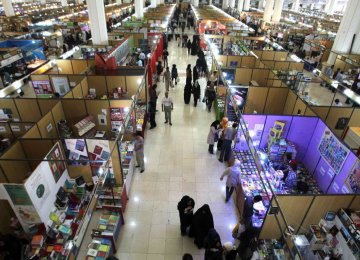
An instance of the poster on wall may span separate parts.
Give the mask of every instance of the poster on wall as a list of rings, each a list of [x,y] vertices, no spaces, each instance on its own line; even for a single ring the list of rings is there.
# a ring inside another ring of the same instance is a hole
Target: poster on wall
[[[36,95],[50,94],[54,93],[53,92],[50,82],[47,80],[36,80],[32,81],[33,88],[34,90]]]
[[[73,160],[68,162],[69,165],[87,165],[88,163],[88,154],[86,146],[85,141],[84,139],[65,139],[66,156],[68,160]]]
[[[89,152],[88,154],[91,161],[98,161],[96,162],[92,162],[90,163],[92,170],[93,176],[95,176],[99,174],[99,172],[100,168],[107,165],[107,162],[109,158],[110,174],[113,174],[112,163],[110,157],[110,148],[109,141],[105,140],[97,140],[87,139],[86,141]]]
[[[48,154],[46,157],[47,160],[50,160],[48,162],[54,178],[56,183],[58,182],[66,168],[64,161],[58,161],[60,160],[64,160],[64,158],[62,155],[59,143],[56,143],[52,149]]]
[[[36,210],[23,184],[3,184],[5,189],[7,192],[9,196],[12,203],[13,209],[19,219],[20,222],[28,226],[34,224],[41,223],[41,221],[39,215],[38,215]]]
[[[54,92],[58,93],[61,96],[65,95],[66,93],[70,91],[70,88],[69,83],[67,77],[53,77],[55,76],[51,77],[52,82],[54,87]]]
[[[349,151],[333,133],[327,128],[326,128],[321,139],[318,149],[322,157],[333,170],[334,170],[335,174],[339,174],[347,157],[349,153]]]
[[[342,130],[344,130],[346,127],[348,123],[350,118],[344,117],[340,117],[342,118],[339,118],[336,124],[335,129]]]
[[[356,160],[352,169],[349,173],[345,180],[345,185],[348,189],[352,193],[360,194],[360,162],[358,159],[357,162]]]
[[[111,107],[110,110],[110,114],[111,128],[115,130],[119,130],[123,122],[124,121],[129,110],[129,108],[127,107]]]
[[[32,196],[32,201],[36,209],[41,209],[41,208],[45,203],[46,199],[49,197],[50,193],[50,188],[48,183],[42,171],[34,171],[30,177],[29,177],[25,183],[25,189],[29,191],[33,191],[35,194],[35,196]]]
[[[13,114],[11,109],[7,108],[4,108],[0,109],[0,121],[4,121],[2,120],[8,121],[6,120],[11,119],[13,118]]]
[[[228,95],[227,102],[227,116],[230,122],[231,121],[238,121],[236,114],[237,114],[237,111],[243,111],[243,109],[244,109],[248,91],[248,87],[238,87],[232,86],[229,88],[231,92],[231,96]]]

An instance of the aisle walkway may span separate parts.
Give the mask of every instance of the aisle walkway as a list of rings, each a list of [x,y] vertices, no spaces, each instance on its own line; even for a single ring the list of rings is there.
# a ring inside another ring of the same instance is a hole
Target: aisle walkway
[[[183,101],[183,90],[185,78],[181,76],[181,81],[177,88],[170,90],[170,95],[174,101],[174,110],[172,116],[173,127],[164,123],[164,115],[161,111],[161,100],[164,95],[164,86],[162,82],[158,88],[161,92],[157,105],[159,110],[156,116],[157,127],[152,130],[147,129],[145,139],[145,172],[141,174],[137,171],[132,186],[129,203],[125,215],[126,224],[121,231],[118,243],[118,258],[122,260],[180,260],[183,254],[187,252],[193,254],[194,259],[203,259],[204,250],[198,250],[190,237],[181,237],[177,204],[183,195],[188,195],[195,199],[195,210],[207,202],[212,210],[216,229],[219,233],[223,242],[232,241],[231,232],[237,220],[233,202],[225,203],[225,182],[218,180],[226,166],[218,162],[216,155],[210,155],[207,151],[206,140],[210,124],[215,118],[214,114],[206,111],[204,102],[194,108],[192,99],[190,105],[185,105]],[[196,60],[194,56],[188,56],[186,48],[179,48],[174,40],[169,45],[169,65],[176,64],[181,75],[185,75],[185,67],[190,63],[194,65]],[[201,94],[203,96],[204,88]]]

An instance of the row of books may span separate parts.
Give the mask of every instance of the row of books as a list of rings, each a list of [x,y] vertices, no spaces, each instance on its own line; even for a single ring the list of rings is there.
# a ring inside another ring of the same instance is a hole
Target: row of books
[[[129,166],[131,162],[132,157],[133,159],[134,147],[134,143],[131,141],[124,141],[126,142],[122,142],[120,147],[120,151],[122,163],[123,168],[124,167],[129,167]]]

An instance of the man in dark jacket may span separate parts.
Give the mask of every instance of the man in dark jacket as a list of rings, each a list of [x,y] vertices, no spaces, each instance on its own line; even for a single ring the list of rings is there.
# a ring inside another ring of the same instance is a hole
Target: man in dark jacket
[[[155,109],[155,111],[157,111],[156,109],[156,105],[158,97],[158,94],[156,90],[157,89],[157,85],[155,83],[150,89],[149,93],[150,99],[150,101],[153,105]]]
[[[152,102],[148,102],[148,111],[149,115],[150,129],[152,129],[156,127],[157,125],[155,120],[156,112],[156,102],[155,104]]]

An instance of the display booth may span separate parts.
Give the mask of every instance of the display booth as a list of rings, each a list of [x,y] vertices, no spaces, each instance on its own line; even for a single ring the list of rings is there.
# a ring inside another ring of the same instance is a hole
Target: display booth
[[[6,109],[8,116],[18,121],[18,125],[29,128],[0,158],[1,180],[0,204],[13,209],[1,216],[5,221],[0,225],[1,231],[5,230],[10,217],[15,215],[19,220],[24,230],[33,237],[31,244],[33,254],[40,256],[64,257],[64,259],[73,259],[77,257],[84,259],[88,256],[107,256],[116,251],[116,243],[121,227],[124,223],[123,212],[125,211],[132,178],[135,167],[132,136],[135,131],[143,131],[146,123],[146,101],[141,98],[142,92],[146,98],[145,77],[141,76],[142,81],[135,85],[138,87],[130,99],[95,100],[65,97],[74,94],[76,88],[82,88],[81,82],[61,99],[4,99],[0,100]],[[92,250],[80,250],[81,245],[86,248],[90,242]],[[25,119],[36,123],[24,123]]]
[[[334,215],[339,211],[338,217],[341,218],[341,208],[359,211],[358,205],[359,195],[353,195],[359,193],[359,160],[326,125],[322,120],[316,117],[269,115],[245,115],[241,115],[239,131],[233,153],[235,158],[242,162],[239,167],[240,175],[239,184],[236,190],[236,204],[241,215],[243,214],[245,199],[259,195],[263,198],[259,205],[254,205],[255,213],[252,217],[252,225],[257,231],[260,239],[264,239],[259,248],[271,250],[264,255],[267,255],[275,249],[281,249],[281,243],[287,246],[293,255],[299,253],[304,257],[304,248],[291,249],[299,241],[292,241],[300,234],[310,235],[307,249],[314,254],[322,254],[324,246],[314,247],[313,244],[320,244],[313,241],[309,225],[318,224],[328,211],[332,211]],[[354,234],[353,241],[345,236],[345,243],[340,243],[342,259],[357,259],[359,251],[358,243],[360,237],[356,239],[356,231],[350,229],[350,225],[337,222],[339,230],[345,225],[344,232]],[[295,173],[295,178],[289,179],[290,171],[286,177],[286,168],[296,164]],[[351,220],[357,223],[359,216],[355,214]],[[332,245],[328,252],[335,251],[336,245]],[[277,246],[271,239],[281,240]],[[290,161],[288,166],[281,167],[286,164],[285,157]],[[279,255],[287,255],[282,251]],[[343,239],[336,234],[337,239]]]
[[[11,48],[16,47],[21,49],[23,56],[24,59],[27,60],[38,59],[45,60],[46,58],[43,52],[43,50],[42,41],[36,40],[8,40],[0,43],[0,48]]]
[[[123,65],[123,64],[126,60],[130,52],[129,40],[127,38],[122,41],[114,48],[108,52],[103,54],[97,53],[95,55],[95,66],[104,69],[115,69],[119,66]]]
[[[60,97],[67,98],[80,98],[98,99],[102,98],[109,99],[114,99],[127,98],[131,99],[132,95],[136,94],[139,86],[144,76],[148,72],[141,67],[131,67],[125,66],[119,67],[115,70],[100,70],[94,68],[94,60],[56,60],[47,64],[36,71],[31,75],[30,79],[36,95],[42,97],[54,96],[54,93],[58,93]],[[142,98],[145,99],[145,94],[142,92]]]
[[[93,232],[99,232],[98,237],[107,234],[102,238],[110,241],[105,243],[108,247],[102,251],[108,255],[117,250],[108,237],[111,233],[115,242],[124,221],[122,214],[126,207],[127,197],[127,192],[121,176],[117,176],[116,170],[119,166],[119,155],[112,143],[97,139],[94,152],[100,153],[98,158],[90,159],[84,155],[88,155],[87,149],[93,149],[92,144],[95,140],[74,139],[74,149],[84,156],[79,160],[68,160],[65,154],[69,144],[73,140],[66,140],[66,149],[61,142],[53,140],[27,140],[23,139],[14,145],[12,149],[16,149],[16,154],[12,153],[11,157],[7,156],[6,161],[1,157],[1,163],[5,175],[10,177],[10,167],[17,172],[16,178],[12,177],[11,182],[0,184],[1,194],[0,201],[9,203],[12,209],[12,213],[16,216],[25,232],[32,237],[30,245],[31,249],[27,256],[50,257],[60,257],[64,259],[76,259],[85,237],[91,236],[85,232],[93,227]],[[99,227],[100,231],[94,226],[88,226],[95,211],[102,216],[108,216],[108,229],[112,224],[112,230],[103,230]],[[76,162],[84,167],[88,165],[95,165],[99,168],[96,174],[78,169],[79,176],[72,177],[68,166]],[[42,148],[33,155],[29,149],[25,150],[30,145],[37,145]],[[36,168],[29,167],[29,161],[38,160]],[[44,153],[46,154],[42,161],[38,156]],[[91,175],[90,182],[87,178],[86,173]],[[20,164],[18,160],[23,160]]]
[[[212,68],[221,71],[220,75],[224,84],[233,89],[237,88],[241,91],[237,93],[237,103],[243,103],[241,109],[246,113],[280,114],[295,115],[319,116],[339,138],[341,137],[349,127],[359,127],[358,110],[356,106],[351,107],[359,99],[355,93],[349,89],[352,83],[352,79],[356,74],[349,73],[346,80],[340,83],[326,77],[319,71],[320,75],[312,80],[304,75],[303,71],[305,63],[299,61],[284,51],[258,51],[254,50],[251,56],[229,55],[213,55],[213,60]],[[322,104],[320,104],[314,99],[309,96],[309,83],[314,88],[322,88],[326,84],[334,91],[329,96],[329,100]],[[338,92],[348,98],[348,104],[344,104],[340,106],[334,103]],[[226,47],[226,41],[235,41],[228,37],[224,42],[217,45],[212,44],[212,52],[217,49]],[[346,66],[343,56],[339,56],[335,63],[341,70],[340,65]],[[355,146],[350,148],[356,152],[360,147]],[[352,73],[356,73],[354,64],[352,67]],[[228,102],[229,109],[232,109],[231,103]],[[235,97],[228,91],[228,96]],[[226,114],[232,118],[231,112]]]

